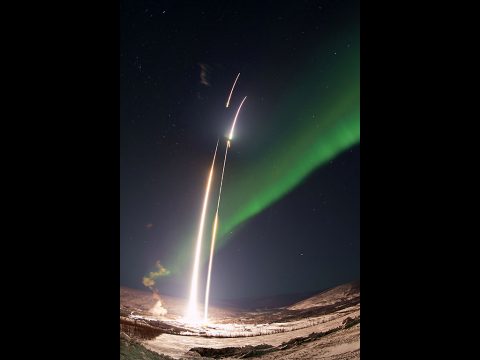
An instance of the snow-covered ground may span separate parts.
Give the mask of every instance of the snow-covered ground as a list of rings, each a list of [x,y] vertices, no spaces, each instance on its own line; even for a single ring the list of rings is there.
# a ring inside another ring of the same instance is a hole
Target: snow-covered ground
[[[309,318],[291,325],[285,324],[261,324],[252,328],[252,332],[261,333],[261,331],[273,331],[279,327],[281,327],[286,331],[273,333],[266,335],[235,337],[224,338],[212,337],[190,336],[163,334],[152,340],[145,341],[144,344],[147,348],[158,353],[165,354],[177,358],[194,358],[195,354],[188,353],[190,349],[196,347],[220,348],[229,347],[240,347],[248,345],[254,346],[264,344],[277,346],[294,338],[307,336],[313,332],[324,332],[341,326],[343,322],[347,317],[354,318],[359,316],[360,310],[359,304],[349,310],[328,315],[317,319],[318,323],[309,327]],[[349,351],[353,348],[359,349],[359,341],[349,345],[344,349]],[[301,328],[294,330],[296,326],[301,326]]]
[[[360,304],[340,310],[333,313],[324,315],[304,318],[298,320],[286,322],[279,322],[252,324],[248,323],[213,323],[203,326],[188,325],[179,321],[163,321],[167,324],[186,329],[181,335],[192,336],[215,337],[245,337],[267,335],[277,333],[287,332],[295,330],[314,327],[320,329],[319,331],[326,331],[332,328],[339,326],[339,321],[341,322],[348,317],[354,318],[359,315]],[[140,315],[136,318],[142,318]]]
[[[275,359],[298,360],[316,359],[329,360],[356,360],[360,359],[360,323],[350,328],[333,333],[314,341],[303,344],[297,347],[276,352],[268,353],[261,357],[262,360],[271,360]]]
[[[233,347],[256,346],[266,344],[280,349],[260,355],[262,359],[360,359],[360,288],[357,282],[340,286],[286,307],[261,311],[242,311],[237,309],[213,308],[211,312],[213,321],[208,326],[184,324],[180,315],[185,303],[181,300],[162,296],[162,305],[168,311],[160,316],[152,312],[155,302],[148,293],[121,289],[121,303],[123,315],[135,321],[145,321],[154,326],[162,326],[163,333],[149,340],[142,340],[142,344],[148,349],[156,353],[170,356],[175,359],[202,358],[198,353],[190,350],[194,348],[220,349]],[[324,333],[330,332],[322,337],[309,338],[309,341],[295,341],[294,345],[286,347],[281,345],[295,338],[305,338],[314,333]],[[353,319],[357,320],[353,326],[345,327],[346,323]]]

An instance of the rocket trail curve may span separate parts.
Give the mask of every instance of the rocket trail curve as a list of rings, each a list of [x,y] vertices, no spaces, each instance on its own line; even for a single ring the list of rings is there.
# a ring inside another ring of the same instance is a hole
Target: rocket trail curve
[[[211,274],[214,252],[216,236],[218,224],[218,216],[222,190],[224,174],[228,151],[231,145],[231,141],[238,116],[243,104],[247,97],[245,96],[240,105],[236,113],[229,136],[227,140],[224,159],[221,177],[219,192],[216,211],[214,221],[212,233],[210,253],[208,271],[206,289],[205,295],[204,314],[204,322],[208,322],[208,316],[209,298],[211,278]]]
[[[236,83],[240,75],[240,74],[239,72],[235,80],[231,90],[226,104],[226,108],[230,107],[229,106],[230,100]]]
[[[230,131],[228,139],[231,140],[232,140],[233,136],[233,134],[235,126],[237,119],[238,116],[243,104],[247,97],[248,96],[245,96],[240,105],[236,113],[232,126],[231,131]]]

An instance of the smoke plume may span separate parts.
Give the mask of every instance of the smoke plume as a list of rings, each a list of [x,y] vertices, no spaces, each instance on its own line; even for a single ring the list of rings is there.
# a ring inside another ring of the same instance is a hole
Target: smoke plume
[[[151,310],[154,314],[159,315],[166,315],[167,311],[162,305],[161,299],[158,291],[155,286],[156,280],[161,277],[169,275],[170,271],[163,266],[161,264],[158,260],[155,265],[157,271],[151,271],[148,275],[143,277],[143,285],[149,288],[153,293],[154,300],[158,300],[154,306]]]

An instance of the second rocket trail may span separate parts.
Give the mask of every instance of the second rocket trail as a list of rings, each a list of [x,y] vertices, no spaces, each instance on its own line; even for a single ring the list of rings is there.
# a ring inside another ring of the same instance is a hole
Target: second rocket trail
[[[209,295],[211,278],[211,274],[213,259],[216,236],[217,229],[218,225],[218,216],[221,197],[223,181],[226,161],[229,147],[231,146],[231,141],[233,137],[234,128],[236,123],[236,121],[242,106],[247,97],[245,96],[240,105],[236,113],[229,136],[227,140],[222,171],[218,198],[212,233],[210,253],[208,271],[207,279],[205,296],[204,313],[204,321],[207,322],[208,320]]]
[[[232,140],[234,131],[234,129],[237,119],[238,116],[243,104],[247,97],[248,96],[245,96],[240,105],[236,113],[232,126],[231,131],[230,131],[228,139],[229,141]]]
[[[226,108],[230,107],[229,106],[230,100],[235,86],[238,79],[240,75],[240,74],[239,72],[235,80],[231,90],[226,104]]]
[[[227,140],[227,145],[226,147],[224,159],[222,171],[218,198],[212,233],[210,253],[209,260],[207,280],[206,287],[205,297],[204,312],[204,321],[207,322],[208,318],[209,294],[211,278],[211,274],[213,259],[217,227],[218,225],[218,215],[221,196],[224,174],[226,161],[228,152],[228,148],[230,147],[230,140]]]
[[[194,266],[192,271],[191,288],[189,302],[186,317],[191,321],[198,321],[197,305],[198,285],[199,270],[201,247],[203,235],[203,229],[204,227],[210,189],[214,169],[215,161],[218,145],[218,140],[217,143],[211,166],[205,191],[204,199],[200,221],[196,244],[196,248],[194,260]]]

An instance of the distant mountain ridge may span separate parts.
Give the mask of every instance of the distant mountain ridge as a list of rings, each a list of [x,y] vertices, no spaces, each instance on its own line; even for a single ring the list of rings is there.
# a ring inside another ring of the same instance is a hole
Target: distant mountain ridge
[[[281,308],[285,307],[290,310],[297,310],[312,307],[330,305],[352,299],[360,296],[360,281],[354,281],[349,283],[344,284],[318,292],[314,291],[290,294],[284,294],[265,297],[224,300],[215,301],[215,306],[225,306],[242,309],[257,310],[264,309]]]
[[[219,300],[212,303],[218,306],[225,306],[247,310],[264,309],[278,308],[287,306],[316,294],[316,292],[303,292],[305,293],[283,294],[263,297],[253,298],[230,299],[226,300]]]
[[[360,297],[360,281],[356,281],[345,284],[335,287],[327,290],[303,300],[297,302],[292,305],[287,307],[287,309],[292,310],[300,310],[314,307],[323,306],[333,305],[337,303],[342,302]]]
[[[265,297],[211,301],[211,306],[224,307],[233,309],[254,310],[263,310],[283,308],[289,310],[302,310],[314,307],[324,306],[328,306],[343,302],[349,301],[360,297],[360,281],[349,282],[320,292],[309,292],[290,294],[284,294]],[[157,303],[151,292],[124,287],[120,287],[120,293],[121,303],[127,303],[136,308],[147,310]],[[161,294],[162,303],[166,304],[166,307],[179,313],[183,312],[185,299],[178,298]]]

